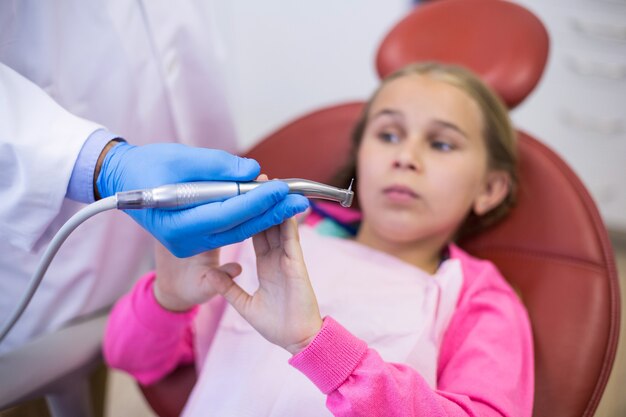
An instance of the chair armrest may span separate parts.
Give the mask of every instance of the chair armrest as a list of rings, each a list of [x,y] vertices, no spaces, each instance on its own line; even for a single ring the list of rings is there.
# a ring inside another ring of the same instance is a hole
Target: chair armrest
[[[140,388],[145,398],[151,407],[159,417],[176,417],[180,415],[186,403],[197,380],[197,376],[194,363],[189,365],[181,365],[171,373],[156,383],[146,386],[139,385]]]

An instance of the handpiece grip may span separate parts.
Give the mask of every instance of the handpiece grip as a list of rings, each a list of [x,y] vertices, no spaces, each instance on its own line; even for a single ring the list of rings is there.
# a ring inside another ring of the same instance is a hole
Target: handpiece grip
[[[239,195],[239,187],[236,182],[222,181],[203,181],[196,182],[172,184],[160,186],[152,189],[130,191],[117,193],[118,209],[144,209],[148,208],[173,209],[181,209],[193,207],[202,204],[220,201]]]

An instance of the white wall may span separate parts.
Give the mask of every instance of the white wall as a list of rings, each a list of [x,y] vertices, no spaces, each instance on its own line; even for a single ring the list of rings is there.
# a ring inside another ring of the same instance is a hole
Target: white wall
[[[626,189],[624,182],[626,171],[626,3],[622,0],[617,1],[567,0],[513,0],[529,9],[542,20],[550,35],[550,53],[546,70],[539,85],[530,97],[512,115],[517,125],[533,134],[557,152],[578,175],[590,192],[600,210],[606,225],[614,231],[626,233]]]
[[[255,2],[247,0],[216,1],[214,13],[222,42],[220,53],[226,67],[231,71],[227,74],[228,94],[241,144],[244,149],[292,118],[325,105],[344,101],[366,99],[377,85],[374,63],[375,52],[384,35],[411,7],[411,0],[331,0],[299,1],[271,0]]]

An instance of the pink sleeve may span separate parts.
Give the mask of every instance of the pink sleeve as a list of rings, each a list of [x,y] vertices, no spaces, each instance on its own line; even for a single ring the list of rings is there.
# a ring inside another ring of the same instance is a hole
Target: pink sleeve
[[[157,381],[181,364],[193,362],[194,357],[193,344],[192,321],[197,311],[197,307],[184,313],[176,313],[165,310],[158,303],[153,294],[152,285],[156,275],[152,272],[141,278],[130,293],[126,295],[117,302],[109,317],[105,333],[103,350],[106,363],[113,368],[124,370],[130,374],[142,384],[148,385]]]
[[[532,412],[534,378],[531,334],[526,312],[512,294],[497,290],[475,295],[469,304],[459,307],[449,327],[440,352],[437,389],[432,389],[416,370],[408,366],[384,362],[380,355],[329,317],[325,318],[323,328],[309,346],[290,360],[291,364],[302,372],[327,395],[327,407],[336,416],[497,416],[530,416]]]

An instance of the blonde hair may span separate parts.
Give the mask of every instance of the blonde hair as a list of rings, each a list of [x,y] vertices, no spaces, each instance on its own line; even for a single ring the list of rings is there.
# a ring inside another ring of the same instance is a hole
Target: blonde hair
[[[423,62],[409,65],[393,73],[384,79],[365,106],[352,134],[352,149],[349,162],[340,172],[337,177],[337,183],[344,183],[351,178],[356,178],[356,154],[368,122],[368,117],[371,105],[376,99],[380,91],[390,82],[399,78],[411,75],[423,75],[459,88],[475,101],[479,106],[483,119],[483,136],[487,150],[489,170],[498,170],[506,172],[510,178],[510,185],[508,194],[500,204],[482,216],[477,216],[471,211],[458,231],[455,238],[462,238],[473,234],[495,223],[504,217],[514,204],[517,187],[517,157],[516,134],[514,130],[506,107],[499,97],[475,75],[470,71],[462,67],[434,62]]]

